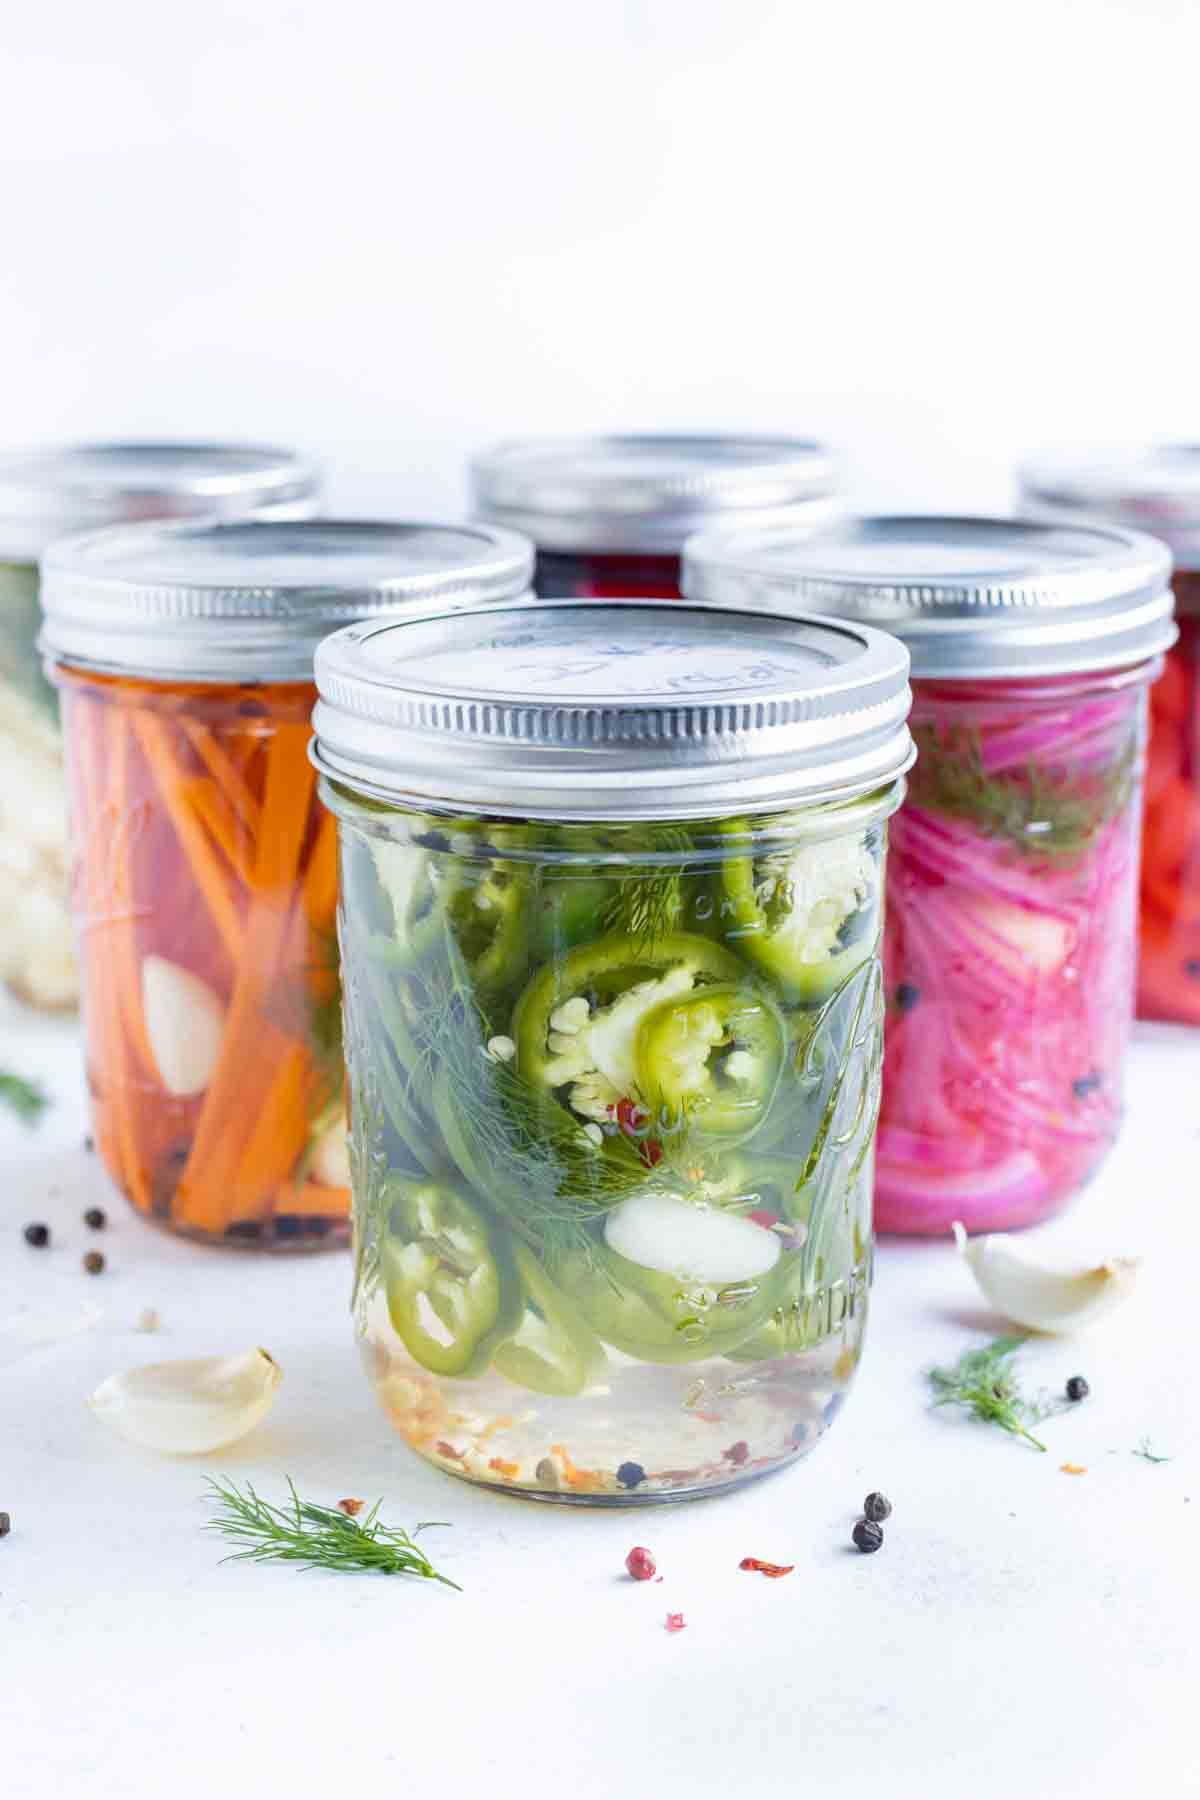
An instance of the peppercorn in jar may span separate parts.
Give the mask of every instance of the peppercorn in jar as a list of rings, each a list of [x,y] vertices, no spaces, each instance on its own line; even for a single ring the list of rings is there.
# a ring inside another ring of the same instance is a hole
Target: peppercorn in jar
[[[1172,553],[1179,637],[1150,693],[1150,729],[1146,771],[1140,901],[1138,1012],[1141,1017],[1200,1025],[1200,445],[1159,445],[1110,450],[1051,452],[1031,460],[1020,473],[1020,508],[1028,515],[1086,518],[1146,530],[1165,542]]]
[[[830,519],[836,482],[832,459],[826,448],[811,440],[746,436],[629,435],[524,439],[505,442],[478,456],[471,466],[472,499],[478,515],[526,534],[537,546],[536,590],[542,597],[679,596],[680,550],[686,536],[708,525],[787,523],[813,527]]]
[[[532,547],[510,534],[482,527],[310,521],[305,523],[113,528],[59,543],[43,561],[44,649],[62,700],[74,857],[73,901],[81,951],[87,1066],[97,1145],[114,1180],[139,1212],[199,1240],[288,1250],[345,1241],[349,1213],[337,948],[335,826],[319,805],[309,753],[313,653],[322,634],[349,620],[421,605],[479,604],[524,592],[532,569]]]
[[[415,1449],[448,1471],[534,1497],[603,1503],[677,1498],[730,1486],[789,1463],[822,1438],[850,1385],[861,1347],[871,1263],[870,1174],[881,1052],[880,940],[885,829],[909,761],[907,655],[897,642],[871,630],[623,599],[598,606],[576,601],[340,631],[318,651],[317,764],[341,833],[341,918],[356,1224],[355,1318],[368,1369],[392,1422]]]
[[[101,444],[0,453],[0,977],[25,1002],[47,1011],[72,1010],[78,1002],[78,980],[66,885],[67,846],[61,746],[55,690],[43,673],[36,643],[40,625],[38,557],[56,538],[91,527],[152,518],[304,517],[313,510],[318,486],[315,470],[289,452],[257,447],[171,444]]]
[[[1125,1054],[1133,1007],[1138,861],[1147,691],[1174,639],[1169,555],[1153,538],[1117,530],[960,518],[867,518],[807,539],[790,532],[706,534],[687,545],[683,586],[691,599],[867,621],[897,633],[912,651],[916,766],[892,831],[884,960],[887,989],[886,1057],[876,1170],[876,1226],[885,1232],[942,1233],[959,1219],[972,1231],[1033,1224],[1066,1203],[1102,1164],[1120,1125]]]

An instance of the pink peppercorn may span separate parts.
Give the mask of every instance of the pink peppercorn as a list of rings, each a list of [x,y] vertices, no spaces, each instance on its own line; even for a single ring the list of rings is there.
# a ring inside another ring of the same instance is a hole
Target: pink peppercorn
[[[651,1580],[656,1574],[656,1565],[650,1550],[639,1546],[632,1548],[626,1559],[626,1568],[631,1578],[637,1581]]]
[[[683,1614],[676,1612],[666,1614],[665,1629],[670,1633],[675,1633],[685,1628],[686,1622]]]

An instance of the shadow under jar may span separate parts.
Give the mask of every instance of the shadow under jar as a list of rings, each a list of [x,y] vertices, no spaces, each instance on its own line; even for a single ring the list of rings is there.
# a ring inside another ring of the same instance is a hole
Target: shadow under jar
[[[70,1011],[78,1004],[78,977],[68,901],[66,810],[57,696],[43,671],[37,643],[41,622],[38,557],[54,539],[92,527],[153,518],[304,517],[314,509],[318,485],[316,471],[290,452],[251,446],[115,443],[11,451],[0,456],[0,977],[22,1001],[44,1011]]]
[[[348,621],[413,606],[479,603],[523,592],[533,556],[525,541],[489,528],[320,521],[283,525],[118,528],[65,541],[49,553],[43,565],[44,649],[61,694],[72,820],[74,912],[80,941],[87,1065],[97,1146],[113,1179],[140,1213],[198,1241],[287,1250],[335,1245],[348,1237],[349,1197],[336,928],[336,825],[319,803],[310,756],[313,654],[322,635]]]
[[[816,528],[832,516],[836,481],[833,461],[827,448],[811,440],[748,436],[628,435],[521,439],[504,442],[477,456],[471,464],[472,500],[478,515],[526,534],[537,545],[536,590],[541,597],[679,597],[681,547],[689,535],[705,527],[786,522],[798,528]]]
[[[1067,1202],[1103,1162],[1120,1126],[1125,1051],[1133,1007],[1139,836],[1147,690],[1174,635],[1167,549],[1147,536],[1113,530],[954,518],[864,518],[805,542],[782,533],[698,538],[687,548],[684,580],[689,596],[728,604],[751,600],[781,613],[822,611],[887,626],[908,644],[913,662],[913,733],[919,753],[905,804],[893,823],[885,945],[886,1053],[876,1167],[875,1222],[881,1232],[939,1234],[959,1219],[972,1231],[1032,1225]]]
[[[1020,501],[1024,513],[1102,520],[1151,532],[1165,542],[1172,553],[1179,639],[1167,652],[1163,674],[1151,689],[1142,853],[1137,1009],[1140,1017],[1200,1025],[1200,445],[1165,445],[1048,452],[1024,465],[1020,475]]]
[[[368,1369],[390,1420],[419,1453],[452,1473],[533,1497],[597,1504],[677,1499],[716,1491],[782,1466],[815,1446],[835,1415],[858,1363],[871,1269],[870,1177],[882,1044],[880,944],[885,826],[909,762],[907,657],[900,644],[871,630],[622,600],[515,611],[340,632],[318,652],[317,762],[341,831],[342,940],[355,1206],[355,1318]]]

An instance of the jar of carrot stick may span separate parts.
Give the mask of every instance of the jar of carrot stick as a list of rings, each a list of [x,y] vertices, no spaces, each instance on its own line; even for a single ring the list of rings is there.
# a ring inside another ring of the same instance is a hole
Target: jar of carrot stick
[[[73,846],[73,905],[80,951],[88,1076],[97,1145],[114,1180],[139,1212],[199,1241],[301,1250],[345,1241],[349,1210],[335,913],[337,880],[335,825],[317,800],[309,755],[313,652],[333,627],[374,614],[511,599],[528,588],[533,550],[519,537],[487,527],[312,521],[303,523],[113,528],[60,542],[43,560],[44,654],[61,697]]]
[[[40,624],[38,557],[55,538],[99,526],[151,519],[202,518],[208,521],[244,517],[301,518],[314,511],[319,479],[314,469],[291,452],[251,446],[114,443],[30,449],[0,454],[0,977],[24,1002],[45,1011],[72,1011],[78,1002],[78,981],[66,883],[67,843],[57,699],[43,673],[36,645]]]
[[[1141,874],[1138,1016],[1200,1026],[1200,445],[1160,445],[1096,451],[1057,451],[1031,460],[1021,471],[1021,505],[1026,513],[1106,519],[1143,529],[1164,541],[1172,551],[1179,640],[1167,653],[1163,674],[1151,690]]]
[[[759,436],[634,434],[617,436],[549,437],[514,440],[497,445],[472,460],[471,481],[474,509],[482,517],[530,536],[537,546],[536,590],[541,597],[678,597],[682,544],[691,533],[710,527],[762,526],[782,521],[796,527],[816,527],[833,514],[836,473],[829,449],[813,440]]]

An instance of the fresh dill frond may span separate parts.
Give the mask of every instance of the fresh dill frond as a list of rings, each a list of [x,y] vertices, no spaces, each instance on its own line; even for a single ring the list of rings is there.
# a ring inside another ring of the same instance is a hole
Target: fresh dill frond
[[[412,1534],[384,1526],[378,1518],[380,1501],[360,1521],[340,1511],[301,1501],[290,1478],[287,1482],[291,1503],[281,1507],[264,1500],[248,1482],[243,1492],[236,1484],[209,1478],[209,1496],[218,1511],[205,1526],[235,1547],[223,1561],[292,1562],[303,1568],[413,1575],[457,1589],[458,1585],[438,1572],[414,1540],[429,1525],[419,1524]]]
[[[684,880],[686,865],[681,861],[667,862],[666,857],[683,858],[695,847],[683,829],[664,827],[656,836],[656,849],[665,860],[659,863],[626,869],[617,879],[616,891],[604,910],[602,921],[605,931],[623,933],[631,938],[637,951],[644,954],[663,938],[677,929],[683,916],[685,901]]]
[[[41,1086],[9,1071],[0,1071],[0,1097],[23,1122],[31,1126],[37,1123],[49,1103],[48,1097]]]
[[[1143,1437],[1139,1442],[1138,1446],[1131,1454],[1155,1465],[1169,1462],[1172,1458],[1153,1454],[1150,1448],[1150,1441],[1149,1437]]]
[[[1068,858],[1084,853],[1103,826],[1120,812],[1131,796],[1136,762],[1135,745],[1130,741],[1108,767],[1088,776],[1055,775],[1033,761],[1020,770],[997,772],[986,769],[978,731],[963,728],[943,729],[927,724],[912,728],[920,755],[910,778],[910,797],[915,804],[970,823],[987,836],[1003,838],[1031,857]]]
[[[976,1419],[995,1425],[1044,1452],[1047,1447],[1028,1428],[1048,1416],[1053,1409],[1036,1405],[1023,1395],[1011,1366],[1011,1359],[1027,1340],[1025,1334],[1001,1337],[984,1346],[964,1353],[952,1367],[930,1369],[928,1378],[935,1393],[934,1406],[951,1405],[966,1407]]]

